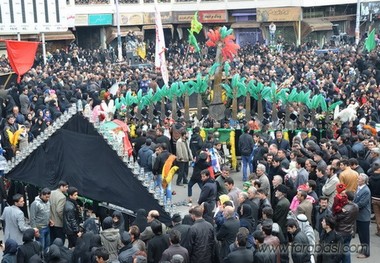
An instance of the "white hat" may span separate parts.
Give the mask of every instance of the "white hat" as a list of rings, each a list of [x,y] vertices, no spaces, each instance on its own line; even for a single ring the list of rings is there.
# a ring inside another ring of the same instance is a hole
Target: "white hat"
[[[365,118],[361,118],[359,121],[359,123],[367,124],[366,123],[366,119]]]

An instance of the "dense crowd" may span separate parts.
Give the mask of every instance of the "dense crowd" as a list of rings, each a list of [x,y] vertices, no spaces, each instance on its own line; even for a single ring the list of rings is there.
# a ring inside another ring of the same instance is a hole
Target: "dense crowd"
[[[91,212],[83,218],[77,204],[78,190],[61,181],[56,190],[42,189],[30,208],[29,225],[24,220],[24,213],[20,211],[25,202],[22,195],[12,195],[13,205],[3,209],[2,219],[5,223],[5,248],[3,258],[11,257],[19,262],[29,262],[34,255],[47,261],[90,262],[117,261],[124,262],[288,262],[288,247],[294,262],[350,262],[350,253],[345,251],[357,229],[362,246],[355,248],[361,258],[369,257],[371,206],[372,201],[377,227],[376,235],[380,237],[380,156],[379,139],[375,127],[379,114],[380,64],[375,52],[367,54],[348,46],[339,48],[339,52],[316,53],[314,47],[306,43],[302,47],[289,46],[279,53],[259,44],[243,48],[231,64],[232,72],[269,85],[271,81],[304,91],[311,90],[314,95],[322,93],[332,102],[342,99],[344,107],[354,103],[358,103],[357,118],[352,121],[335,125],[334,133],[318,136],[310,135],[310,129],[303,130],[300,135],[294,136],[289,141],[283,138],[283,131],[277,131],[274,136],[256,119],[249,122],[238,139],[237,147],[242,159],[244,189],[238,189],[229,174],[230,170],[222,142],[211,134],[204,138],[200,135],[200,127],[193,128],[190,137],[186,129],[189,125],[181,116],[183,108],[180,98],[178,104],[181,111],[171,114],[170,102],[165,104],[166,118],[162,119],[157,115],[154,122],[138,116],[136,106],[125,115],[113,110],[110,115],[94,114],[93,109],[98,105],[107,105],[130,90],[135,93],[141,89],[144,93],[163,84],[160,73],[148,67],[133,68],[126,64],[113,64],[113,50],[85,50],[77,47],[53,52],[46,67],[37,61],[32,69],[24,75],[20,84],[15,85],[1,94],[1,143],[4,155],[1,165],[20,152],[73,103],[83,102],[84,113],[95,121],[123,118],[129,123],[134,156],[144,170],[152,173],[157,187],[161,188],[166,175],[162,170],[168,159],[179,167],[178,176],[171,181],[179,185],[188,184],[188,195],[191,208],[188,216],[173,215],[171,230],[159,221],[160,217],[157,211],[138,211],[136,221],[126,230],[119,213],[103,219],[99,228]],[[168,46],[168,62],[170,82],[194,78],[199,73],[205,74],[213,63],[215,50],[202,47],[202,56],[192,53],[185,44],[174,42]],[[193,201],[192,187],[197,183],[201,189],[200,197]],[[6,58],[2,56],[0,63],[2,72],[11,71]],[[112,84],[122,82],[114,96],[108,90]],[[172,199],[171,183],[165,186],[167,199]],[[155,48],[151,45],[148,49],[148,62]],[[271,107],[263,107],[269,117]],[[69,249],[62,245],[67,238]],[[299,105],[293,104],[293,110],[297,111]],[[257,112],[254,104],[251,112]],[[285,106],[278,103],[279,110]],[[2,195],[7,193],[2,186]]]

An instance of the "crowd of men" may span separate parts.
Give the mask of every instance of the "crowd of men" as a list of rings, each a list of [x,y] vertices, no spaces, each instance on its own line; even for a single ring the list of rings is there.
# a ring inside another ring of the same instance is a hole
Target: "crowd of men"
[[[221,142],[211,135],[204,139],[200,135],[200,128],[195,126],[190,137],[186,130],[188,123],[170,113],[170,103],[166,103],[167,119],[153,122],[138,118],[136,114],[126,121],[137,128],[133,139],[135,157],[142,167],[153,173],[156,186],[162,187],[162,167],[173,154],[179,167],[178,176],[173,179],[177,185],[188,184],[188,200],[192,207],[182,223],[179,215],[172,216],[173,231],[160,222],[158,211],[140,212],[130,229],[125,229],[120,214],[103,220],[100,233],[92,217],[82,225],[81,212],[77,204],[78,190],[61,181],[56,190],[43,189],[31,205],[29,224],[25,220],[21,209],[26,201],[19,195],[12,196],[13,205],[4,208],[2,219],[5,223],[5,244],[4,257],[18,258],[21,262],[29,262],[34,255],[47,261],[90,262],[116,261],[127,262],[158,262],[162,261],[181,262],[288,262],[288,243],[293,262],[350,262],[351,253],[346,249],[356,231],[359,235],[361,246],[356,249],[360,258],[370,257],[370,234],[371,211],[375,214],[377,229],[376,236],[380,236],[380,151],[377,131],[371,128],[379,119],[379,99],[380,71],[377,51],[367,54],[348,46],[340,49],[338,53],[330,52],[318,56],[308,44],[298,47],[289,46],[281,54],[273,53],[265,44],[243,47],[232,63],[231,72],[269,84],[273,81],[278,84],[291,80],[290,87],[305,91],[310,90],[315,94],[323,93],[330,101],[343,100],[343,107],[355,102],[359,104],[356,120],[341,124],[334,134],[327,134],[325,138],[310,136],[308,129],[288,141],[283,138],[283,131],[277,131],[273,139],[268,131],[253,131],[249,126],[245,127],[237,145],[241,155],[243,170],[242,178],[232,178]],[[103,100],[107,103],[128,91],[147,90],[163,83],[160,74],[148,68],[136,69],[123,64],[111,65],[111,54],[106,50],[93,51],[74,48],[67,51],[59,50],[53,53],[48,65],[36,64],[22,79],[20,84],[14,85],[1,97],[1,142],[4,158],[8,160],[28,147],[28,143],[35,138],[73,103],[81,100],[90,111]],[[203,58],[188,51],[186,44],[172,42],[168,49],[168,62],[171,82],[195,77],[198,72],[204,74],[213,63],[214,50],[202,47]],[[192,186],[197,183],[202,191],[196,201],[192,199]],[[115,96],[107,92],[115,82],[123,82]],[[9,64],[3,56],[0,61],[2,71],[9,71]],[[237,189],[234,180],[244,180],[244,189]],[[169,183],[166,194],[170,199],[171,193]],[[149,47],[148,58],[152,53],[153,47]],[[271,107],[264,107],[269,116]],[[69,249],[63,245],[67,239]],[[116,112],[114,118],[123,116]],[[299,105],[293,104],[295,112]]]

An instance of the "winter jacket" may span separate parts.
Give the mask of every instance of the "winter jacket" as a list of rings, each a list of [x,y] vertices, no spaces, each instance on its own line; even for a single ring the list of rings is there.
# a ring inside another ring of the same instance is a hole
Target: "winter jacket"
[[[118,251],[122,246],[121,240],[120,237],[120,233],[118,229],[110,228],[100,232],[100,235],[102,244],[108,252],[109,254],[109,259],[111,263],[113,260],[117,260],[118,256]]]
[[[188,241],[186,247],[189,253],[190,262],[205,263],[212,262],[212,252],[214,249],[215,242],[214,231],[214,227],[210,223],[206,221],[202,218],[203,219],[197,219],[191,227],[190,227],[188,235]]]
[[[371,196],[376,198],[380,198],[380,174],[378,173],[373,173],[373,175],[369,177],[369,187],[371,191]]]
[[[140,166],[140,167],[144,168],[144,172],[151,172],[152,170],[152,158],[153,152],[149,146],[145,145],[143,145],[140,149],[138,153],[138,162]]]
[[[309,263],[310,261],[310,254],[308,250],[309,246],[309,241],[305,233],[304,233],[299,229],[298,228],[294,234],[293,232],[293,241],[291,247],[291,256],[293,260],[294,263]]]
[[[238,247],[236,250],[228,254],[228,256],[224,258],[223,263],[234,263],[241,262],[248,263],[252,263],[254,262],[253,251],[250,249],[245,248],[247,247]],[[254,261],[257,262],[259,261]]]
[[[31,228],[26,230],[23,235],[23,240],[24,244],[19,247],[17,253],[17,263],[28,263],[31,257],[35,255],[41,256],[42,250],[42,248],[39,242],[35,241],[34,240],[34,233],[35,235],[34,229]]]
[[[166,161],[170,155],[170,153],[166,150],[164,150],[157,156],[153,167],[153,174],[157,175],[162,174],[162,170],[164,165]]]
[[[359,208],[358,207],[355,203],[351,202],[343,206],[344,212],[343,211],[335,215],[336,221],[336,226],[335,230],[340,234],[345,235],[349,235],[353,232],[355,223],[359,212]]]
[[[201,150],[203,145],[203,141],[202,138],[199,133],[195,133],[191,135],[190,144],[190,149],[193,156],[198,156]]]
[[[177,142],[176,145],[176,151],[177,161],[182,162],[188,162],[192,160],[193,158],[193,157],[188,145],[187,144],[187,140],[184,141],[181,137]]]
[[[132,245],[133,244],[129,244],[129,245],[122,247],[119,252],[118,259],[120,263],[133,263],[133,257],[137,251],[139,251],[137,247]]]
[[[33,202],[30,207],[30,223],[31,227],[36,228],[43,228],[48,226],[49,225],[50,213],[50,205],[49,201],[45,202],[38,196],[37,196]]]
[[[254,143],[253,138],[250,134],[246,133],[243,133],[239,138],[238,145],[240,152],[242,156],[249,156],[252,154]]]
[[[64,194],[58,189],[52,191],[50,197],[49,201],[50,203],[50,210],[51,208],[50,215],[50,219],[54,222],[54,226],[57,227],[63,227],[63,212],[66,201],[66,198]]]
[[[76,202],[72,199],[68,198],[65,204],[63,212],[63,224],[64,232],[69,235],[75,234],[79,232],[80,228],[81,219],[79,209]]]
[[[216,184],[214,180],[210,178],[204,183],[202,188],[198,202],[199,205],[203,203],[204,202],[210,203],[214,203],[216,201],[217,189]]]
[[[340,263],[343,256],[344,255],[340,252],[343,251],[343,241],[342,237],[335,232],[335,230],[333,230],[328,233],[325,232],[327,231],[323,231],[320,236],[320,252],[317,256],[316,262],[319,263]]]
[[[233,217],[229,217],[231,218],[226,219],[224,223],[216,234],[216,236],[217,240],[221,241],[220,257],[222,259],[228,255],[229,251],[229,247],[236,239],[236,235],[240,227],[240,221]]]

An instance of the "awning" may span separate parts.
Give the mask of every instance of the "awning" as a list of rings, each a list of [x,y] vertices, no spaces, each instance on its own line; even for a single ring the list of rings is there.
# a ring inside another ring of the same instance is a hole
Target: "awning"
[[[38,35],[36,34],[21,34],[21,40],[36,40],[38,39]],[[17,34],[12,34],[14,35],[0,35],[0,40],[17,40]]]
[[[235,29],[246,28],[260,28],[260,24],[259,22],[255,22],[251,21],[253,22],[243,22],[233,23],[231,24],[231,28]]]
[[[332,30],[332,25],[333,25],[330,21],[322,19],[306,19],[302,20],[302,37],[305,37],[312,32],[317,31],[328,31]]]
[[[150,30],[155,29],[155,25],[145,25],[141,28],[144,30]],[[166,24],[162,25],[163,28],[166,29],[164,28],[168,29],[172,29],[173,31],[173,25],[169,24]]]
[[[70,31],[66,31],[62,32],[53,32],[45,33],[45,41],[51,41],[68,40],[73,40],[75,39],[75,35]],[[40,33],[39,38],[39,40],[42,41],[42,37]]]
[[[114,40],[117,36],[117,27],[107,27],[106,30],[106,37],[107,35],[106,43],[108,44]],[[129,32],[140,32],[140,28],[137,26],[121,26],[120,29],[120,33],[121,37],[125,37]]]

